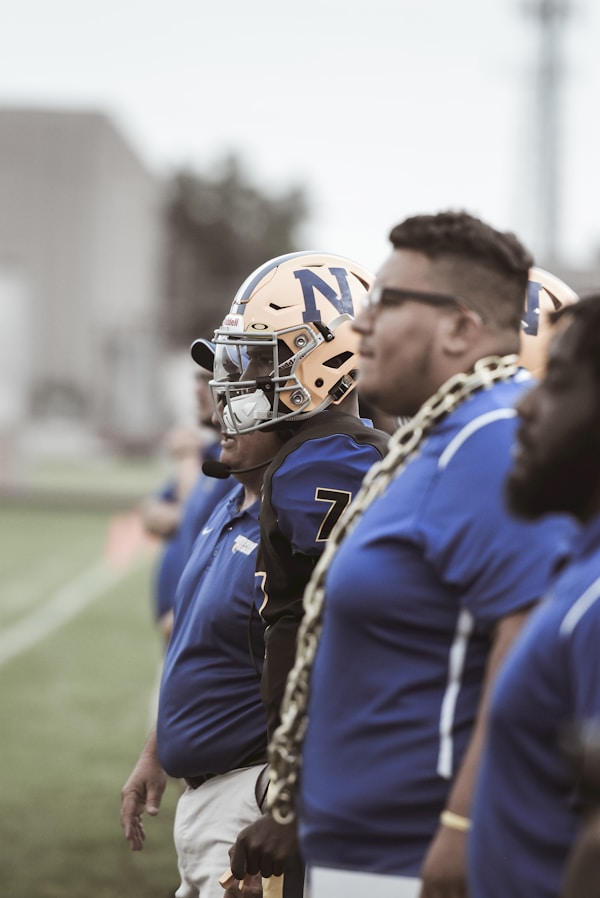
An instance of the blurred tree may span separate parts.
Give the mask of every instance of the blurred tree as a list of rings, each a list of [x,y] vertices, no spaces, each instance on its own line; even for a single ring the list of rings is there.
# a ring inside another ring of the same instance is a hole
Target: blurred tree
[[[187,347],[195,337],[210,335],[223,318],[237,289],[248,274],[269,258],[297,249],[296,234],[307,215],[307,201],[303,189],[293,188],[278,197],[269,196],[251,184],[236,156],[228,156],[212,179],[187,169],[176,172],[169,185],[166,207],[167,240],[165,317],[164,328],[171,345]]]

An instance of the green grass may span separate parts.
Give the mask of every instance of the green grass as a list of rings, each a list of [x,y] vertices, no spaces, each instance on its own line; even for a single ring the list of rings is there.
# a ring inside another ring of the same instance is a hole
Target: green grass
[[[7,626],[42,604],[51,593],[86,569],[102,554],[107,528],[107,519],[105,515],[53,511],[13,507],[4,510],[0,516],[0,543],[2,547],[0,558],[0,627]]]
[[[151,619],[149,599],[151,559],[146,558],[84,611],[29,650],[0,666],[0,898],[164,898],[178,882],[171,829],[178,788],[170,784],[158,819],[148,820],[146,848],[139,855],[128,851],[119,822],[119,792],[143,745],[150,723],[150,698],[160,656],[160,644]],[[108,522],[107,515],[65,511],[57,512],[0,508],[2,555],[0,563],[0,626],[3,630],[42,605],[52,592],[90,566],[102,554]]]
[[[153,490],[172,472],[173,464],[161,456],[156,458],[140,459],[131,459],[116,457],[85,458],[81,459],[44,458],[29,467],[28,481],[42,489],[64,489],[74,491],[83,489],[100,492],[107,489],[116,493],[144,495]]]

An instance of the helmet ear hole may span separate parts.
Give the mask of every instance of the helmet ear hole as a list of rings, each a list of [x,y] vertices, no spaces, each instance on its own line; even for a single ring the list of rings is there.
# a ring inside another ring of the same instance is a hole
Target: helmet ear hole
[[[323,362],[324,366],[334,369],[337,369],[343,366],[345,362],[352,358],[353,353],[349,351],[344,351],[329,359]]]

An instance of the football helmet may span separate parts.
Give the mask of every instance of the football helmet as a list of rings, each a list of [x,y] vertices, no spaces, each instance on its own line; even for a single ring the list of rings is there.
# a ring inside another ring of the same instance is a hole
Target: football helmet
[[[532,267],[530,271],[521,330],[521,343],[519,363],[537,377],[542,376],[545,370],[548,350],[552,334],[552,327],[549,320],[549,314],[561,307],[578,301],[579,297],[568,285],[554,275],[538,267]]]
[[[297,252],[273,258],[251,273],[241,286],[233,300],[230,311],[212,337],[216,346],[213,379],[210,383],[216,412],[225,433],[238,434],[263,429],[276,422],[302,420],[338,403],[355,388],[358,368],[358,337],[352,329],[351,323],[374,279],[372,274],[355,262],[340,256],[318,252]]]

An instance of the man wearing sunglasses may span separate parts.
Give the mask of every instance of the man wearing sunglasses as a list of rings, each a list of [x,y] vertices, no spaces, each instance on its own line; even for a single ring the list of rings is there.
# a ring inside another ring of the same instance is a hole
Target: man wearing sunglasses
[[[309,870],[312,898],[373,894],[428,898],[461,898],[466,895],[465,848],[470,824],[471,796],[483,735],[484,712],[490,687],[507,650],[545,587],[553,565],[566,553],[574,525],[564,519],[550,518],[534,524],[511,520],[503,504],[502,486],[510,461],[515,424],[515,403],[531,378],[518,364],[519,336],[531,257],[513,235],[502,233],[464,212],[411,217],[391,231],[392,250],[353,325],[359,336],[361,394],[389,414],[411,418],[391,439],[387,457],[370,471],[358,496],[340,521],[304,595],[305,616],[282,713],[283,723],[269,746],[273,775],[269,796],[272,817],[283,827],[298,825],[301,848]]]

